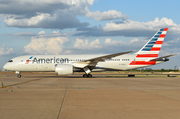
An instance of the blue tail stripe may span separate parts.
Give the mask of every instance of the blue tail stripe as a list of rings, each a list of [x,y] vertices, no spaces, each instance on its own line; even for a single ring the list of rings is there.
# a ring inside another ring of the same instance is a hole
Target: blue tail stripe
[[[157,41],[157,38],[153,38],[153,39],[150,40],[152,41]]]
[[[147,45],[144,47],[148,47],[152,48],[154,46],[152,45]]]
[[[150,51],[152,49],[150,48],[143,48],[142,51]]]
[[[164,31],[164,27],[163,29],[160,29],[160,31]]]
[[[155,44],[155,42],[150,42],[147,44]]]
[[[162,34],[162,32],[158,32],[157,34]]]
[[[161,35],[156,35],[153,37],[159,37]]]

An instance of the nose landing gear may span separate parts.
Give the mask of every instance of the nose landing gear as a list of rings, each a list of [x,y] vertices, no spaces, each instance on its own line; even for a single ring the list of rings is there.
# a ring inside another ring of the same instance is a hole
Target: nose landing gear
[[[21,75],[19,74],[16,76],[19,78],[21,78]]]
[[[16,71],[15,73],[19,75],[16,76],[19,78],[21,78],[21,76],[20,71]]]

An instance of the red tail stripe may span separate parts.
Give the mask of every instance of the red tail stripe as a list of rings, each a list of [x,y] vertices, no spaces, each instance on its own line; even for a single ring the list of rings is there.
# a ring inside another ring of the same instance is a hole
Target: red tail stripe
[[[161,47],[152,47],[151,51],[160,51]]]
[[[155,65],[156,63],[156,61],[148,61],[150,62],[142,61],[133,61],[129,64],[132,65]]]
[[[158,54],[139,54],[135,57],[158,57]]]
[[[169,29],[167,28],[166,28],[162,31],[167,31]]]
[[[160,38],[164,38],[166,34],[162,34],[158,37]]]
[[[156,41],[155,45],[156,44],[163,44],[163,41]]]

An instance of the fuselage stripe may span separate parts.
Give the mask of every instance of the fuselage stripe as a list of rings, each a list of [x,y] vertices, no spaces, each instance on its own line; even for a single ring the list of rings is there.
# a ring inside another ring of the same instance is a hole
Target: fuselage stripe
[[[133,61],[128,65],[155,65],[156,63],[156,61],[147,61],[149,62],[143,61]]]
[[[138,54],[136,57],[136,58],[141,57],[158,57],[158,54]]]

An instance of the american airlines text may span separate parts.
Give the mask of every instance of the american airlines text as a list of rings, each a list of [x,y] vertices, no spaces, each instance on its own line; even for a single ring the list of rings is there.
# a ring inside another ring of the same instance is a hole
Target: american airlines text
[[[32,63],[48,63],[46,64],[53,63],[69,63],[69,59],[67,58],[55,58],[57,57],[51,58],[39,58],[39,59],[35,57],[32,61]]]

